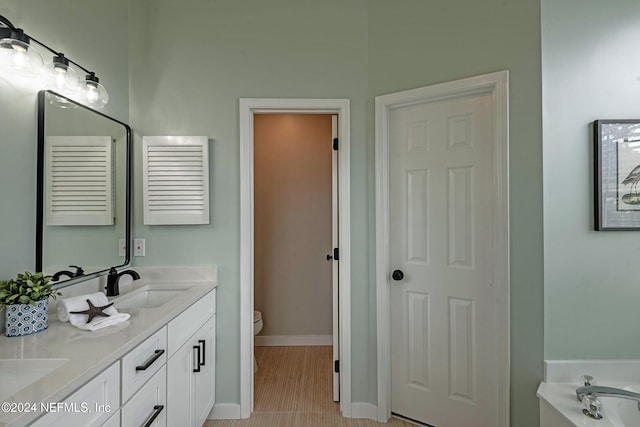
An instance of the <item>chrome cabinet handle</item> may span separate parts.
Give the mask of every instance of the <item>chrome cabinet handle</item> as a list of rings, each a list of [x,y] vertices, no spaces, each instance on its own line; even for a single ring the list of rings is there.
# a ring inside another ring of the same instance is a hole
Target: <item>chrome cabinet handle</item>
[[[157,418],[164,408],[164,405],[155,405],[153,409],[154,409],[154,411],[143,425],[143,427],[150,427],[155,419]]]
[[[157,349],[159,350],[155,350],[154,355],[152,356],[146,361],[144,365],[140,365],[136,366],[136,371],[143,371],[149,368],[155,361],[159,359],[161,355],[166,351],[162,349]]]

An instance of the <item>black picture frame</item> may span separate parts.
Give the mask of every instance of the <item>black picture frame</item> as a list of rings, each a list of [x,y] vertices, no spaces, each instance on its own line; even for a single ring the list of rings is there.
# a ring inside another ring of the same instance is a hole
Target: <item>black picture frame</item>
[[[640,119],[620,119],[618,120],[595,120],[593,124],[594,144],[594,188],[595,210],[595,231],[607,231],[612,230],[623,231],[640,230]]]

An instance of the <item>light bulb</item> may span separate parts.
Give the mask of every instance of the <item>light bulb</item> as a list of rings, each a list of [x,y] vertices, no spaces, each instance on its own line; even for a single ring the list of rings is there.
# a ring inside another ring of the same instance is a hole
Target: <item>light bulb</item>
[[[14,40],[13,42],[12,40],[11,47],[16,51],[22,53],[24,53],[28,51],[28,47],[26,46],[24,46],[23,42],[17,41],[19,40]]]
[[[28,77],[34,77],[38,75],[42,67],[43,63],[42,58],[39,53],[29,46],[28,38],[22,34],[22,40],[17,38],[19,33],[13,32],[10,36],[0,39],[0,67],[11,73],[15,73],[21,76]]]
[[[95,75],[95,73],[90,73],[86,78],[81,101],[90,107],[98,109],[103,108],[108,103],[109,97],[107,92],[103,85],[99,84],[99,79]]]
[[[71,97],[77,93],[80,85],[76,72],[70,67],[68,61],[62,53],[54,58],[52,63],[46,64],[43,69],[43,82],[46,88],[53,90],[65,96]]]

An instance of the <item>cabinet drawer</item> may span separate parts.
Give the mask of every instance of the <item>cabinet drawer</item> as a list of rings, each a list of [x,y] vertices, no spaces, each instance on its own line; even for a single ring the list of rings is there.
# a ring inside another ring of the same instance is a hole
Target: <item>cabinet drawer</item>
[[[165,326],[138,346],[128,354],[122,358],[122,371],[121,375],[122,391],[122,403],[126,402],[144,383],[148,380],[166,363],[167,357],[167,330]]]
[[[216,299],[215,294],[216,290],[214,289],[199,300],[169,323],[168,328],[168,343],[169,357],[175,353],[211,316],[215,314]]]
[[[62,403],[60,407],[55,407],[56,412],[50,412],[37,420],[31,425],[37,427],[85,427],[100,426],[108,420],[117,410],[119,406],[119,373],[120,363],[116,362],[67,398]]]
[[[121,408],[121,427],[140,427],[145,426],[162,427],[166,427],[166,378],[166,367],[164,364],[161,369]]]

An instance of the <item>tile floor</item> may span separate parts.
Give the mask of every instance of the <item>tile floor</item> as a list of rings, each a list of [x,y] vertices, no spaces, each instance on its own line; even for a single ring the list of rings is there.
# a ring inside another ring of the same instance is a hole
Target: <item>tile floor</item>
[[[255,376],[255,394],[254,411],[249,419],[241,420],[211,420],[206,422],[204,427],[384,427],[412,427],[413,425],[394,418],[387,424],[364,419],[349,419],[341,417],[338,403],[332,402],[332,348],[328,346],[314,346],[310,347],[256,347],[255,353],[259,368]]]

